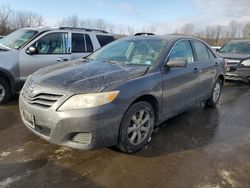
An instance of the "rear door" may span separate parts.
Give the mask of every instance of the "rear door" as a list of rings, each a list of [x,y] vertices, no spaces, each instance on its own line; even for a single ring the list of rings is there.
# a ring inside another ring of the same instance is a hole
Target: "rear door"
[[[42,35],[39,37],[34,41],[33,41],[20,51],[19,57],[19,61],[20,79],[22,80],[26,80],[26,79],[29,75],[42,68],[47,66],[66,61],[71,60],[68,32],[62,32],[58,31],[56,32],[52,31]],[[26,53],[26,50],[31,46],[33,46],[37,48],[38,53],[36,54],[30,55]]]
[[[189,40],[182,40],[177,42],[171,51],[169,55],[168,60],[174,59],[183,58],[187,60],[187,67],[176,68],[164,69],[163,72],[163,114],[166,118],[181,110],[195,102],[199,86],[199,72],[197,63],[194,60],[194,56],[192,48]]]
[[[203,99],[204,98],[208,97],[211,93],[212,88],[215,80],[217,67],[218,65],[215,56],[207,46],[202,42],[198,40],[193,40],[191,41],[194,49],[196,61],[198,65],[200,72],[200,84],[199,88],[198,97]]]
[[[87,56],[94,51],[94,49],[92,41],[89,35],[90,34],[86,34],[78,32],[72,32],[71,37],[72,47],[71,51],[71,55],[72,59],[75,59],[85,57]]]

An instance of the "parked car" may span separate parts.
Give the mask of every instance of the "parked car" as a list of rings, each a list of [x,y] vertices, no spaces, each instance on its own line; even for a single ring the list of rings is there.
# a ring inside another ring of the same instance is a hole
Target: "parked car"
[[[218,46],[211,46],[212,49],[216,51],[217,51],[222,47]]]
[[[218,52],[221,57],[225,58],[226,64],[226,71],[227,69],[226,75],[226,79],[229,80],[240,80],[246,82],[250,84],[250,40],[233,40],[223,46]]]
[[[219,99],[224,80],[225,69],[223,60],[214,53],[206,43],[195,38],[176,36],[136,36],[121,39],[102,48],[84,59],[51,66],[40,70],[30,76],[21,92],[19,105],[22,119],[27,128],[40,137],[52,143],[79,149],[92,149],[116,145],[122,152],[132,153],[142,149],[150,140],[153,128],[159,125],[167,119],[172,117],[196,104],[204,101],[207,106],[215,106]]]
[[[0,42],[0,104],[8,101],[11,95],[11,94],[18,93],[29,75],[37,70],[46,66],[87,56],[94,51],[114,40],[113,36],[102,30],[98,30],[79,28],[74,28],[62,27],[60,28],[27,28],[18,30],[3,38]]]

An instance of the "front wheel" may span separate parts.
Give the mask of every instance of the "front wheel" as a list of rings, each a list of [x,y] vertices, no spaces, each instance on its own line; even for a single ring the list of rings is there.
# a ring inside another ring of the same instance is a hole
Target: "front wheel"
[[[221,95],[222,89],[222,82],[219,78],[214,85],[212,93],[210,97],[206,102],[206,106],[211,107],[215,107],[217,104]]]
[[[8,99],[9,101],[11,95],[10,88],[8,83],[5,79],[0,77],[0,104],[4,104],[4,103],[8,102]]]
[[[121,123],[120,131],[119,134],[119,138],[117,146],[118,149],[126,153],[134,153],[144,148],[150,140],[155,123],[155,114],[153,109],[151,105],[147,102],[141,101],[143,102],[138,102],[132,105],[125,114]]]

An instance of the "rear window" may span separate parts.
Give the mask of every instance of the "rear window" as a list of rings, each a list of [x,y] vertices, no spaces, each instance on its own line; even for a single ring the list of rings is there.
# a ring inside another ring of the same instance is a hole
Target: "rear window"
[[[114,41],[114,40],[113,36],[99,35],[97,35],[97,38],[101,46],[102,47],[110,43],[110,42]]]

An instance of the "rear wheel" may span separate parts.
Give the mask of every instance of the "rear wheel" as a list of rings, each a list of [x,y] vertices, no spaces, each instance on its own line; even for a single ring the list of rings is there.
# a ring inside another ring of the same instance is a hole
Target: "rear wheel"
[[[221,95],[222,87],[222,82],[219,78],[214,85],[212,93],[210,97],[206,102],[206,106],[211,107],[215,107],[217,104]]]
[[[155,116],[154,111],[151,105],[147,102],[137,102],[131,106],[125,114],[121,124],[118,143],[117,145],[118,149],[126,153],[133,153],[138,151],[144,148],[150,140],[155,123]]]
[[[10,98],[11,94],[9,85],[7,81],[6,80],[6,79],[0,77],[0,104],[4,104],[4,103],[8,102],[8,101]]]

